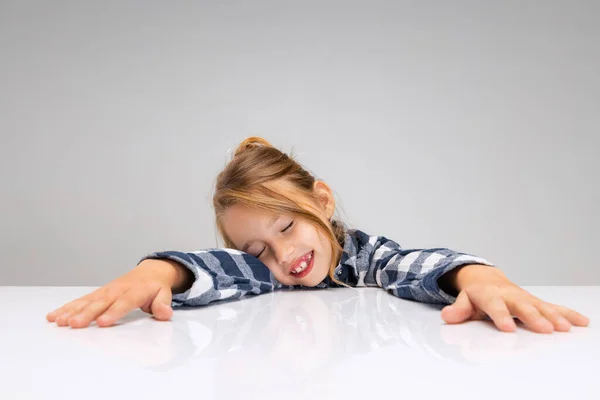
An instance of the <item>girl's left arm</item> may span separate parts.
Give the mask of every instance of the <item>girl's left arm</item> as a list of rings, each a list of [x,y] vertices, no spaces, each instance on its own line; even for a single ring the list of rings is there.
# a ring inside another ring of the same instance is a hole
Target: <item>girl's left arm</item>
[[[490,318],[501,331],[514,331],[516,326],[512,316],[517,317],[533,331],[543,333],[549,333],[555,330],[564,331],[569,330],[572,325],[586,326],[590,323],[588,318],[568,308],[545,302],[529,293],[509,280],[501,270],[483,258],[445,248],[419,249],[403,249],[395,242],[381,236],[370,238],[373,245],[370,265],[363,279],[364,284],[368,286],[375,284],[398,297],[430,303],[449,304],[442,311],[442,317],[448,324],[460,323],[468,320]]]

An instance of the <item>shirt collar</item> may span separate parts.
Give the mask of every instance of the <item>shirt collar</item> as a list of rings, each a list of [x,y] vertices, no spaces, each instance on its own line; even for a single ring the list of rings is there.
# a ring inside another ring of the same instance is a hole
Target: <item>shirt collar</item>
[[[350,285],[357,284],[360,270],[366,270],[372,257],[373,250],[373,246],[370,242],[371,237],[364,232],[357,229],[349,229],[344,223],[344,237],[343,250],[340,259],[334,271],[337,280]],[[318,288],[333,286],[338,286],[328,274],[323,281],[316,286]]]

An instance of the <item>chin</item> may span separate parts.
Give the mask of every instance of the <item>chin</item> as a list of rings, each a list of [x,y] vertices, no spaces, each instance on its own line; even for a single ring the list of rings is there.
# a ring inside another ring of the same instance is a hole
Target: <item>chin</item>
[[[315,270],[314,272],[313,270],[311,275],[306,277],[307,278],[307,282],[302,284],[310,287],[315,286],[322,282],[327,276],[328,275],[328,271],[321,271]]]

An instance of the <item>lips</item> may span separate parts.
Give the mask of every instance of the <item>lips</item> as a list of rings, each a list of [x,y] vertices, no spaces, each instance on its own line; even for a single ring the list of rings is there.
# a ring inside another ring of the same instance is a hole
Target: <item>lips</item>
[[[289,270],[290,275],[299,275],[295,271],[299,269],[300,268],[299,274],[302,274],[302,272],[305,272],[308,267],[314,256],[314,254],[311,250],[311,252],[307,253],[301,257],[296,260],[291,266]]]

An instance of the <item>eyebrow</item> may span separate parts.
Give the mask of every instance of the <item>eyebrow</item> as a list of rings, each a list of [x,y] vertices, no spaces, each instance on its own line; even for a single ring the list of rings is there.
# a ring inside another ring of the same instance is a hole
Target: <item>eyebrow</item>
[[[282,215],[275,215],[270,221],[267,227],[269,229],[272,227],[279,218]],[[246,251],[249,246],[249,243],[253,240],[249,240],[242,246],[242,250],[240,251],[246,252]]]

